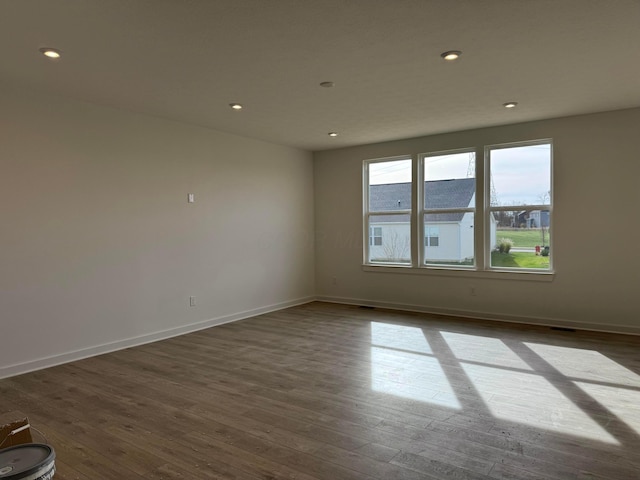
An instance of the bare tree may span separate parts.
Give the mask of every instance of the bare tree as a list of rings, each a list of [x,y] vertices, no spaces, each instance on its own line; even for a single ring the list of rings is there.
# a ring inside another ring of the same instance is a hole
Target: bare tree
[[[409,237],[405,235],[401,236],[395,231],[391,231],[389,235],[384,240],[383,248],[387,261],[394,262],[406,261],[409,257],[410,244]]]

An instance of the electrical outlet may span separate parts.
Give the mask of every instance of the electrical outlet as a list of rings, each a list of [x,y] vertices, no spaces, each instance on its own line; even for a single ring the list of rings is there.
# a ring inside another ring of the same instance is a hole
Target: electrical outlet
[[[195,296],[191,296],[189,297],[190,305],[191,307],[196,306],[196,298]]]
[[[470,296],[475,296],[477,295],[476,288],[475,286],[470,286],[469,288],[469,292]]]

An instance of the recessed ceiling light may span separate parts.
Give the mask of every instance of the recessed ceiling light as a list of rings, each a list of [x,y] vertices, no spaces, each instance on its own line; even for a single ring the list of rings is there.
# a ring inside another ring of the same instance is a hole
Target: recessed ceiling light
[[[502,105],[506,108],[513,108],[517,106],[518,104],[518,102],[507,102]]]
[[[442,53],[441,56],[444,60],[451,61],[457,60],[462,54],[462,52],[461,51],[451,50],[452,51],[447,51]]]
[[[242,110],[243,106],[241,104],[237,103],[230,103],[229,106],[234,110]]]
[[[48,48],[44,47],[46,48],[40,48],[39,50],[41,53],[49,58],[53,59],[57,59],[61,57],[61,53],[60,50],[52,48]]]
[[[338,135],[338,133],[336,132],[330,132],[329,131],[328,136],[333,137],[337,137]]]
[[[334,87],[335,83],[331,81],[324,81],[319,84],[321,87],[328,88]]]

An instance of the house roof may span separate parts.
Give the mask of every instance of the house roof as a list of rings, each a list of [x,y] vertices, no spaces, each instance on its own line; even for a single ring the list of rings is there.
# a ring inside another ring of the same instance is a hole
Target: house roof
[[[475,178],[465,178],[463,179],[456,179],[433,181],[425,181],[424,188],[426,209],[453,208],[468,208],[475,194]],[[371,185],[369,189],[369,207],[371,212],[383,212],[393,210],[409,209],[411,205],[411,183],[394,183],[390,184]],[[465,213],[460,213],[426,214],[425,221],[430,222],[459,222]],[[407,221],[394,215],[381,215],[375,217],[375,223],[399,221]]]

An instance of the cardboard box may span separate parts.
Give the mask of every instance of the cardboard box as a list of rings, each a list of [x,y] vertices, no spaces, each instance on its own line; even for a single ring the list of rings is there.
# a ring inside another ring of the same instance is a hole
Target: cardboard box
[[[2,449],[21,444],[33,443],[30,428],[30,424],[28,418],[23,418],[25,419],[15,421],[4,425],[0,426],[0,449]]]

